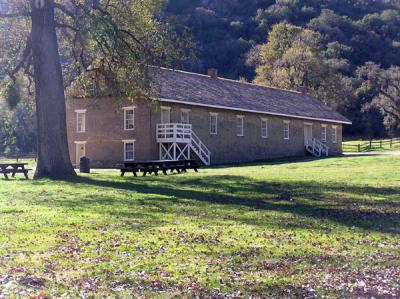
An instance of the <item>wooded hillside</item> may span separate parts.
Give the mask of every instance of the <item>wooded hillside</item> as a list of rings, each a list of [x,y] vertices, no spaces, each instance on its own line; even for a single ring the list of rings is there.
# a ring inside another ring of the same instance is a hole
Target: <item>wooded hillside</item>
[[[175,53],[170,64],[179,69],[203,73],[209,68],[218,68],[220,76],[284,88],[306,90],[353,121],[353,125],[345,127],[345,137],[354,136],[366,138],[394,136],[400,136],[400,2],[395,0],[221,0],[159,0],[166,2],[155,18],[170,25],[174,34],[196,54],[192,59],[173,59],[186,55],[186,48]],[[34,105],[27,100],[20,103],[9,96],[15,90],[1,88],[1,96],[9,99],[0,103],[0,152],[29,152],[35,150]]]
[[[236,79],[244,78],[249,81],[253,81],[256,75],[256,69],[260,63],[259,57],[260,45],[265,44],[273,26],[280,23],[288,23],[318,33],[319,52],[336,71],[340,75],[345,77],[347,83],[345,98],[332,106],[354,121],[354,125],[346,131],[349,135],[377,136],[389,134],[395,135],[399,133],[399,111],[385,111],[384,107],[370,104],[379,94],[378,85],[365,84],[365,79],[374,73],[375,83],[386,76],[382,75],[387,68],[400,65],[400,3],[395,0],[324,0],[249,0],[245,1],[231,0],[170,0],[166,6],[166,14],[179,32],[188,27],[193,36],[198,59],[184,67],[188,70],[204,73],[210,67],[218,68],[220,76]],[[368,62],[372,62],[382,67],[378,73],[372,71],[371,64],[364,66]],[[391,68],[391,77],[395,77],[399,69]],[[265,82],[272,86],[271,82]]]
[[[328,47],[333,51],[339,51],[343,58],[349,59],[353,69],[369,61],[373,61],[385,67],[400,64],[400,2],[393,0],[327,0],[323,1],[315,0],[248,0],[244,1],[234,0],[170,0],[166,7],[166,13],[175,24],[178,30],[188,27],[193,35],[196,45],[197,59],[190,67],[193,71],[204,72],[209,66],[218,68],[222,76],[236,79],[242,76],[250,80],[255,76],[254,68],[246,65],[246,57],[252,47],[266,42],[268,33],[273,25],[282,22],[289,23],[320,32],[323,36],[324,46]]]

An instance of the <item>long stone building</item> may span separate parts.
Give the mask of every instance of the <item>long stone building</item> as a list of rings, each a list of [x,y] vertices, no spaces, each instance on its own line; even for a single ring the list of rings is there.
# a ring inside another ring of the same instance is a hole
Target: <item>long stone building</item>
[[[111,97],[78,99],[69,97],[67,104],[67,121],[69,145],[72,162],[75,166],[83,155],[90,158],[94,167],[112,167],[124,161],[134,161],[197,158],[207,165],[265,160],[277,157],[300,156],[308,153],[318,156],[338,155],[342,153],[342,126],[351,122],[316,99],[304,93],[267,87],[220,78],[215,70],[209,70],[208,75],[204,75],[161,68],[154,77],[160,88],[157,99],[116,102]]]

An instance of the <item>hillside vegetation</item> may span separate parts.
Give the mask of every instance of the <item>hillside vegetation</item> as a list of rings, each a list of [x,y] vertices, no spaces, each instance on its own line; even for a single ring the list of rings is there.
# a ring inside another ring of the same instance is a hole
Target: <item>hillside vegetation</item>
[[[400,2],[396,0],[280,0],[167,0],[155,17],[170,28],[173,36],[177,35],[176,52],[169,57],[172,66],[190,71],[205,73],[208,68],[217,68],[221,77],[251,81],[260,84],[305,91],[315,96],[353,121],[353,126],[345,126],[344,131],[345,136],[368,138],[399,137],[400,131]],[[0,96],[0,152],[10,154],[35,152],[36,124],[33,101],[25,99],[19,103],[13,96],[3,92]],[[151,6],[159,0],[145,0]],[[1,98],[7,94],[8,104]]]
[[[250,80],[255,76],[254,68],[245,64],[248,51],[253,47],[266,42],[268,34],[273,25],[283,22],[315,30],[323,35],[323,43],[330,48],[332,52],[340,52],[341,56],[349,60],[353,69],[369,61],[373,61],[386,67],[393,65],[400,65],[400,33],[398,29],[400,25],[399,1],[381,0],[372,1],[368,0],[347,1],[339,0],[320,1],[316,0],[251,0],[243,1],[221,0],[170,0],[166,6],[166,12],[176,24],[177,30],[187,26],[194,36],[198,58],[191,67],[194,71],[204,72],[210,67],[218,68],[222,76],[236,79],[242,76]]]
[[[197,59],[186,65],[186,69],[204,73],[210,67],[218,68],[221,76],[236,79],[243,78],[252,82],[255,77],[257,69],[257,83],[292,89],[296,89],[302,86],[308,91],[352,120],[354,125],[345,128],[346,135],[372,136],[400,135],[400,91],[400,80],[400,2],[393,0],[360,0],[354,1],[332,0],[327,1],[311,0],[254,0],[242,1],[220,0],[170,0],[166,6],[166,14],[179,33],[188,28],[194,39]],[[283,23],[299,28],[298,32],[306,30],[306,34],[294,35],[287,41],[291,29],[275,31],[275,35],[271,36],[274,26]],[[271,55],[266,54],[265,45],[274,38],[286,40],[286,44],[272,47],[275,52]]]
[[[42,290],[48,297],[83,298],[129,298],[143,296],[147,298],[183,297],[244,298],[272,297],[277,298],[322,298],[400,298],[400,274],[400,184],[398,174],[395,170],[400,168],[400,156],[366,157],[333,158],[321,160],[308,159],[292,160],[262,165],[204,169],[197,173],[152,177],[119,177],[118,171],[96,171],[90,175],[83,175],[73,181],[25,181],[21,179],[0,180],[0,298],[22,298],[38,294]]]

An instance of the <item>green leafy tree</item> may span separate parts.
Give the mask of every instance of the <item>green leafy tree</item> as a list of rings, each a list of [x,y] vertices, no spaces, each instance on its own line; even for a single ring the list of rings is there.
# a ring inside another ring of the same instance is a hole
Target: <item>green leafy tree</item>
[[[70,160],[67,142],[64,89],[73,82],[84,91],[86,86],[93,82],[121,97],[132,98],[138,95],[149,95],[151,91],[151,77],[147,65],[152,64],[162,64],[167,65],[185,53],[175,53],[175,44],[182,42],[156,17],[161,4],[159,0],[70,0],[66,1],[48,0],[8,0],[8,10],[0,12],[0,75],[6,75],[9,86],[15,86],[16,78],[22,74],[28,78],[28,87],[32,85],[35,98],[37,123],[38,159],[35,178],[49,177],[51,178],[75,175]],[[13,93],[16,87],[9,87]]]
[[[335,59],[328,59],[320,42],[320,35],[316,32],[289,24],[278,24],[273,27],[268,39],[268,42],[261,47],[260,54],[260,64],[257,69],[256,83],[282,88],[289,89],[305,90],[332,107],[338,108],[343,105],[343,100],[351,96],[352,92],[352,83],[350,79],[342,75],[339,70],[345,67],[347,61],[342,61]]]
[[[369,110],[372,108],[378,108],[384,117],[384,123],[390,133],[394,135],[400,133],[400,67],[396,66],[393,66],[385,70],[375,63],[369,62],[357,70],[358,77],[363,80],[363,82],[359,90],[365,93],[367,90],[372,96],[372,100],[364,106],[364,110]]]

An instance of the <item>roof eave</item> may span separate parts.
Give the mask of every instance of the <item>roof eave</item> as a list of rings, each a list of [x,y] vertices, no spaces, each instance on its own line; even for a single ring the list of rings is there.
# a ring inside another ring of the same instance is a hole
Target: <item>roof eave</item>
[[[345,124],[352,125],[352,121],[347,121],[335,119],[328,119],[311,117],[295,115],[279,113],[270,112],[264,111],[260,111],[247,109],[231,107],[216,105],[203,104],[189,101],[185,101],[169,99],[165,98],[155,98],[153,99],[162,102],[166,102],[183,104],[203,107],[207,107],[211,108],[229,110],[261,114],[268,115],[287,117],[308,120],[323,121],[325,122]]]

